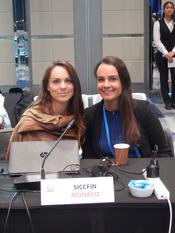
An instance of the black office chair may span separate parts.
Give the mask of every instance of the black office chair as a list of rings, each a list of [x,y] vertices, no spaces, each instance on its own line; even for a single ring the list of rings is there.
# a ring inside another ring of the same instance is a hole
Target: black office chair
[[[167,123],[165,115],[157,108],[155,104],[154,104],[149,100],[148,100],[150,103],[151,108],[154,113],[158,118],[163,128],[166,140],[168,145],[171,150],[172,157],[175,157],[175,151],[173,139],[173,135],[170,128],[168,127],[168,123]]]
[[[173,158],[174,156],[175,158],[175,150],[174,145],[173,134],[169,127],[168,126],[166,120],[166,118],[159,118],[160,121],[164,131],[167,142],[168,145],[171,150]]]
[[[13,128],[8,128],[6,129],[1,129],[0,132],[0,160],[4,160],[5,159],[5,155],[9,142],[11,134],[12,134]]]
[[[27,91],[23,91],[22,89],[18,88],[12,88],[8,91],[10,92],[1,94],[5,97],[4,102],[4,107],[6,110],[10,119],[12,128],[13,127],[15,127],[18,122],[19,121],[21,116],[26,109],[33,101],[33,94]]]

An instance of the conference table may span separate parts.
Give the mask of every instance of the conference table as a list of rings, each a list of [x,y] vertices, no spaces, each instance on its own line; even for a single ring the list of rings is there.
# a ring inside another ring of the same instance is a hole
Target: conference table
[[[117,167],[111,167],[112,171],[118,175],[121,182],[114,182],[115,196],[115,202],[111,203],[79,204],[41,206],[40,194],[40,190],[31,190],[23,192],[16,190],[13,182],[15,178],[8,175],[8,163],[3,161],[0,164],[0,169],[4,168],[4,174],[0,175],[0,232],[7,233],[20,233],[24,232],[47,233],[128,233],[168,233],[169,221],[169,208],[166,200],[159,200],[153,195],[147,198],[137,198],[132,196],[129,191],[128,182],[132,179],[143,179],[143,175],[129,174],[119,171]],[[160,177],[170,192],[170,198],[173,210],[173,221],[172,232],[175,232],[174,222],[175,218],[175,158],[159,158]],[[66,178],[90,177],[94,166],[101,166],[103,162],[97,159],[83,159],[81,162],[81,169],[79,174],[70,175],[66,175]],[[144,158],[134,159],[129,159],[128,165],[120,166],[120,170],[138,173],[148,166],[151,158]],[[7,214],[9,214],[5,230],[3,231]],[[30,220],[28,215],[26,205],[27,205],[30,213],[31,218]],[[17,194],[12,202],[12,199],[15,193]]]

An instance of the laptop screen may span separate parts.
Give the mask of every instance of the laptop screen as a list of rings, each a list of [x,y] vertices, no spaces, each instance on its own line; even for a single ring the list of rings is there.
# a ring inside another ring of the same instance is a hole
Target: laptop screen
[[[25,141],[21,142],[12,142],[10,150],[9,167],[9,175],[19,175],[36,173],[40,173],[43,160],[44,156],[52,150],[55,145],[57,141]],[[44,168],[46,173],[55,173],[64,171],[65,172],[78,172],[80,169],[80,161],[78,145],[78,140],[61,140],[56,147],[55,147],[46,160]]]

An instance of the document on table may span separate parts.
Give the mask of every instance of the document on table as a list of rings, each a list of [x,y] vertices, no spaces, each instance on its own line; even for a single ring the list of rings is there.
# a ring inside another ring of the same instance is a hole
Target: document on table
[[[175,67],[175,58],[174,56],[172,61],[168,61],[168,68],[172,68]]]

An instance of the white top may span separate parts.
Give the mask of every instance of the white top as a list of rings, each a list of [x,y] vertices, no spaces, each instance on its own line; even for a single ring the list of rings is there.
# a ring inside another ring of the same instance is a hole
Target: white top
[[[164,57],[168,52],[164,45],[163,44],[160,39],[160,25],[159,21],[157,21],[154,23],[153,30],[153,36],[155,45],[159,51],[163,54]],[[170,31],[171,33],[174,27],[174,22],[173,20],[169,21],[166,21],[164,17],[164,20],[166,24]],[[175,52],[175,46],[172,51]]]
[[[8,128],[11,127],[11,123],[7,112],[5,108],[4,107],[4,101],[5,97],[1,94],[0,95],[0,124],[1,126],[1,123],[4,128]]]

